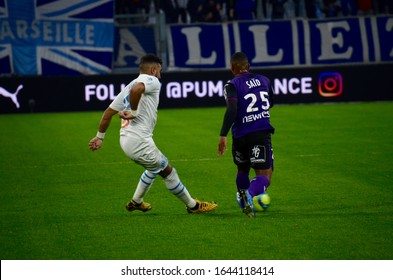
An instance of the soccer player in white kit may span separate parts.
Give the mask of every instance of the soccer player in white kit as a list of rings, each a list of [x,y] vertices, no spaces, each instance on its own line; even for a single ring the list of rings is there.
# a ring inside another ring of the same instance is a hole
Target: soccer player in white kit
[[[145,169],[141,176],[131,201],[127,203],[126,208],[129,211],[139,210],[145,212],[151,210],[151,204],[144,202],[144,198],[158,174],[163,178],[169,191],[184,203],[189,213],[204,213],[213,211],[218,205],[214,202],[203,202],[191,197],[187,189],[181,182],[177,173],[176,169],[169,164],[168,160],[156,146],[152,137],[154,128],[157,120],[157,110],[161,85],[159,80],[161,76],[162,62],[160,58],[152,54],[147,54],[141,58],[139,69],[139,76],[128,84],[118,95],[104,112],[100,121],[97,134],[89,143],[89,148],[93,151],[99,149],[102,145],[104,137],[113,116],[118,114],[122,121],[120,132],[120,145],[126,155],[136,163],[144,167]]]

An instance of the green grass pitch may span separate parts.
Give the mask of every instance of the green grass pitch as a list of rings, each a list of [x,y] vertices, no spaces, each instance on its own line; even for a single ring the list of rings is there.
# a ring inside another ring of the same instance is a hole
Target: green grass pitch
[[[102,149],[95,152],[88,150],[88,141],[95,135],[101,112],[7,115],[0,115],[0,180],[1,184],[0,249],[1,259],[117,260],[227,260],[260,259],[275,260],[371,260],[393,259],[393,102],[375,103],[327,104],[276,106],[271,111],[273,124],[276,128],[273,143],[275,158],[275,170],[269,192],[272,200],[270,209],[250,220],[242,213],[235,200],[235,169],[229,149],[223,158],[217,156],[218,136],[225,108],[160,110],[154,137],[157,145],[176,168],[182,181],[193,196],[203,200],[215,200],[220,205],[216,212],[203,215],[189,215],[183,204],[170,194],[161,178],[157,178],[145,200],[153,205],[152,211],[145,213],[128,213],[124,206],[131,196],[143,169],[126,158],[119,145],[119,120],[113,119]]]

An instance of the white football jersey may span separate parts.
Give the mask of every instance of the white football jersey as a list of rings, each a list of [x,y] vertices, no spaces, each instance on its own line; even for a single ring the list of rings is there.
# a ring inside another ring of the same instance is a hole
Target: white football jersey
[[[157,120],[157,110],[159,102],[159,97],[161,86],[161,84],[157,77],[144,74],[140,74],[137,78],[130,82],[117,96],[110,105],[111,108],[117,111],[130,110],[129,95],[131,87],[135,84],[141,82],[145,84],[145,90],[143,93],[138,105],[138,115],[135,119],[129,120],[122,120],[120,135],[137,134],[141,137],[152,137],[154,128]]]

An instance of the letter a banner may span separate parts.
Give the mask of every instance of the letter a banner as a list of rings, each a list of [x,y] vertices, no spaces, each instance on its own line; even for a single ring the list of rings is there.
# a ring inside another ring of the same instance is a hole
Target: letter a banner
[[[47,76],[68,75],[104,74],[112,71],[112,62],[114,35],[113,13],[114,7],[113,0],[0,0],[0,75],[42,75]]]

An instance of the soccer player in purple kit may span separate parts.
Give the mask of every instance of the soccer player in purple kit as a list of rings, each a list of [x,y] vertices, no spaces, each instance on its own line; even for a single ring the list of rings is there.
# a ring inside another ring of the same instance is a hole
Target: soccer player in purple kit
[[[262,75],[250,72],[250,66],[247,55],[242,52],[237,52],[231,56],[231,68],[234,78],[226,83],[224,87],[224,93],[227,106],[221,129],[218,147],[218,153],[221,157],[226,150],[227,144],[227,135],[230,129],[232,129],[232,154],[234,162],[237,167],[236,183],[237,189],[237,198],[239,205],[247,216],[254,217],[255,213],[253,202],[253,197],[266,192],[271,180],[273,169],[273,151],[271,141],[271,136],[274,132],[274,128],[270,123],[270,113],[269,109],[273,106],[273,91],[268,78]],[[251,167],[255,172],[255,177],[250,181],[250,174]]]

